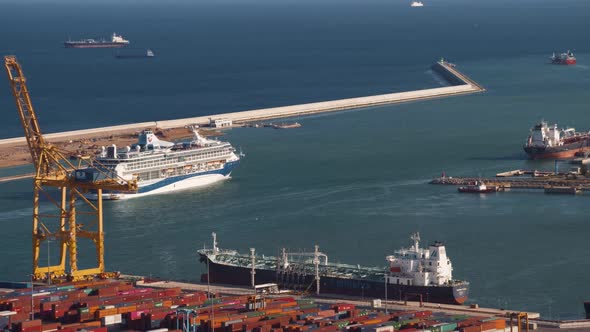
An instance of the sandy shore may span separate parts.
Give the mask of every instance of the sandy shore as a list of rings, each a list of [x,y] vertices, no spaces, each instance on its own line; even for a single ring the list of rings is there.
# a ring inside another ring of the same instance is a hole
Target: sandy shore
[[[69,137],[56,140],[48,140],[68,155],[78,155],[93,156],[100,151],[102,146],[107,146],[115,144],[119,147],[122,147],[136,143],[139,131],[129,132],[108,131],[82,137]],[[14,143],[0,146],[0,168],[13,167],[32,163],[30,152],[26,143]],[[170,141],[175,141],[192,138],[193,132],[185,127],[179,128],[162,129],[156,128],[144,128],[153,130],[156,135],[163,140]],[[218,136],[223,134],[220,131],[200,129],[199,133],[204,136]]]

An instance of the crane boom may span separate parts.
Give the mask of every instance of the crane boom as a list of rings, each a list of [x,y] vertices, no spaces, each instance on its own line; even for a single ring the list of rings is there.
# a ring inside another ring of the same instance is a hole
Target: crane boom
[[[36,171],[33,182],[33,273],[36,279],[51,279],[65,277],[74,280],[109,275],[105,272],[102,191],[107,190],[130,192],[137,191],[137,182],[112,177],[105,167],[92,158],[80,159],[76,166],[55,146],[44,139],[31,100],[23,72],[15,56],[5,56],[5,65],[19,116]],[[92,240],[96,250],[97,267],[79,270],[78,263],[78,238]],[[51,266],[48,262],[46,267],[41,267],[39,261],[42,242],[51,240],[59,242],[60,249],[59,264]],[[83,172],[89,168],[102,174],[100,180],[89,181],[76,176],[77,172]],[[41,197],[45,197],[57,210],[52,213],[40,213],[39,205]],[[83,194],[90,190],[96,191],[97,197],[96,204],[88,200]],[[47,188],[58,188],[59,198],[54,198],[55,190],[47,190]],[[69,271],[66,271],[66,261],[69,257]],[[83,205],[78,207],[77,200],[82,200]]]
[[[49,160],[43,155],[42,150],[46,147],[46,143],[41,132],[37,118],[32,105],[25,78],[21,68],[17,61],[15,56],[5,56],[5,65],[12,90],[16,103],[21,122],[32,158],[34,164],[36,169],[42,169],[44,173],[49,172],[47,168],[50,164]]]

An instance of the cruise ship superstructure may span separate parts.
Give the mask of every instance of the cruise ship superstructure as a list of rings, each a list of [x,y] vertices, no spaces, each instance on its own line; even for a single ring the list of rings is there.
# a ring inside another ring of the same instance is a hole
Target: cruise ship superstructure
[[[90,179],[100,178],[101,174],[108,172],[113,176],[128,180],[137,179],[139,190],[133,193],[109,192],[103,192],[103,199],[122,199],[162,193],[191,188],[205,185],[229,178],[232,171],[240,161],[240,157],[230,143],[205,138],[199,135],[197,130],[193,129],[195,137],[190,141],[186,142],[174,143],[161,140],[150,130],[145,130],[140,133],[136,144],[120,149],[115,145],[104,148],[96,159],[103,169],[85,169],[76,171],[76,177]],[[92,199],[96,197],[96,193],[91,193],[87,196]]]

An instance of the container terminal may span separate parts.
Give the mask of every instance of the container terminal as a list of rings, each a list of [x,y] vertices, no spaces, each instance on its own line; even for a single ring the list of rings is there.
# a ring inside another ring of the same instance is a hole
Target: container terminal
[[[362,332],[425,331],[526,331],[530,330],[547,331],[581,331],[590,327],[590,322],[585,320],[567,321],[549,321],[541,319],[538,314],[502,309],[480,308],[474,304],[470,306],[439,304],[420,302],[403,302],[372,298],[334,297],[285,292],[278,289],[275,284],[264,284],[253,287],[241,287],[196,283],[186,283],[122,276],[118,279],[69,282],[53,285],[42,285],[35,283],[0,283],[1,287],[13,287],[0,292],[0,329],[19,332],[134,331],[162,332],[167,331],[232,332],[236,331],[257,332],[297,332],[304,331],[317,332],[340,331]]]
[[[151,283],[128,281],[120,278],[119,273],[106,271],[105,265],[102,192],[112,190],[130,192],[137,190],[137,181],[118,178],[110,172],[99,172],[100,176],[88,178],[80,175],[80,170],[94,169],[98,171],[106,169],[94,157],[80,158],[74,163],[58,148],[46,140],[40,128],[21,67],[14,56],[7,56],[4,60],[18,112],[35,169],[33,180],[32,257],[31,284],[4,283],[0,301],[0,329],[18,332],[73,331],[174,331],[227,332],[242,331],[267,332],[334,331],[338,330],[388,332],[399,330],[412,331],[520,331],[538,328],[538,314],[503,310],[478,311],[477,305],[451,307],[449,313],[443,313],[450,308],[440,306],[426,309],[422,301],[419,306],[376,298],[367,309],[363,298],[333,298],[318,300],[305,294],[289,295],[281,294],[277,287],[258,287],[253,276],[253,287],[245,287],[239,295],[235,289],[227,294],[213,294],[210,282],[193,287],[207,287],[208,292],[201,290],[185,290],[171,282],[153,284],[167,289],[159,290],[148,287]],[[61,258],[55,266],[41,266],[39,257],[44,242],[49,240],[57,241],[61,248]],[[87,251],[78,251],[78,238],[92,240],[96,255],[95,267],[83,269],[78,268],[78,256]],[[42,195],[55,204],[55,211],[46,210],[39,215],[39,202]],[[568,322],[546,322],[557,327],[587,326],[585,321]],[[84,194],[90,192],[96,195],[95,203],[85,199]],[[259,290],[276,291],[277,295],[260,295]],[[39,285],[38,281],[46,281],[48,285]]]

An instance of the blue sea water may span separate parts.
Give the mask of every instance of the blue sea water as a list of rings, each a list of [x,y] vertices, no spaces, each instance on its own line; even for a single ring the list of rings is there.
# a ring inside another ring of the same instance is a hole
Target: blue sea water
[[[383,266],[384,256],[409,243],[410,232],[420,231],[425,241],[444,240],[454,265],[454,276],[471,282],[471,301],[481,305],[537,311],[550,318],[582,318],[584,300],[590,299],[587,276],[590,260],[586,254],[588,197],[550,196],[537,192],[515,192],[482,196],[457,194],[455,188],[427,185],[429,179],[440,174],[486,176],[510,169],[552,169],[553,162],[526,161],[521,148],[531,125],[540,118],[589,129],[587,86],[590,82],[590,52],[586,35],[590,3],[579,1],[483,1],[447,0],[425,1],[424,8],[410,8],[407,1],[368,0],[276,1],[228,0],[220,1],[130,1],[83,4],[76,2],[0,2],[0,54],[16,54],[24,69],[43,130],[47,132],[202,115],[440,86],[441,82],[428,67],[443,55],[488,89],[485,94],[387,106],[297,119],[304,127],[285,131],[245,128],[228,131],[225,138],[248,154],[229,181],[200,190],[105,204],[106,258],[108,267],[122,272],[194,280],[203,272],[194,252],[217,231],[221,246],[273,254],[282,246],[310,249],[315,243],[335,261]],[[31,186],[28,180],[0,184],[0,228],[3,234],[2,279],[25,279],[30,267]],[[75,50],[62,48],[63,39],[108,36],[114,31],[123,34],[135,47],[153,49],[157,58],[137,61],[116,60],[112,50]],[[0,92],[0,109],[6,114],[0,125],[0,137],[22,136],[7,82]],[[579,64],[570,68],[545,64],[551,52],[573,48]],[[28,171],[29,167],[1,170],[0,176]]]

